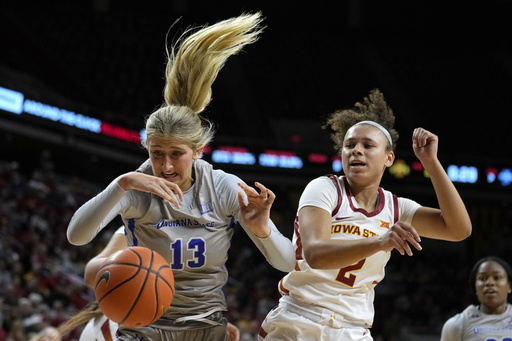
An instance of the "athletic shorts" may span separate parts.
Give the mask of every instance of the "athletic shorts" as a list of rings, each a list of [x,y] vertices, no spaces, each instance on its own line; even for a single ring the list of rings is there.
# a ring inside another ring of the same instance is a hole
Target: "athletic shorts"
[[[278,341],[329,341],[333,340],[360,341],[373,341],[369,328],[353,326],[346,325],[339,327],[333,327],[332,321],[322,321],[316,318],[314,313],[303,314],[303,311],[296,311],[291,305],[279,303],[279,306],[272,310],[266,317],[261,326],[258,337],[258,341]]]
[[[132,328],[121,326],[118,331],[118,341],[204,341],[228,341],[227,330],[227,321],[223,316],[219,319],[215,319],[218,325],[213,325],[196,321],[188,321],[185,323],[175,323],[169,319],[169,325],[165,325],[162,320],[157,321],[156,323],[145,327]]]

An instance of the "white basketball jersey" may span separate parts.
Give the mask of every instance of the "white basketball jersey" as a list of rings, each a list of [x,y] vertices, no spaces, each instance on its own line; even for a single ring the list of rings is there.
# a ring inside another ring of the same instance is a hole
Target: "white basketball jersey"
[[[296,216],[294,237],[292,241],[296,249],[296,268],[281,280],[279,289],[282,295],[288,295],[302,302],[330,310],[336,315],[336,319],[342,323],[367,327],[372,327],[374,313],[374,288],[383,278],[385,274],[384,268],[390,257],[390,252],[379,252],[352,265],[340,269],[324,270],[311,268],[304,258],[299,230],[300,220]],[[353,240],[378,236],[386,233],[393,224],[399,220],[410,222],[415,211],[420,205],[408,199],[398,198],[390,192],[379,188],[378,193],[379,199],[377,208],[371,212],[359,208],[355,200],[351,195],[345,177],[328,176],[315,179],[309,184],[304,193],[314,193],[313,198],[306,198],[307,194],[303,194],[299,208],[312,205],[327,209],[325,202],[331,202],[329,209],[332,215],[331,239],[342,240]],[[407,206],[408,216],[400,216],[399,203]],[[331,185],[326,194],[325,189]],[[329,201],[324,199],[330,195]],[[331,189],[334,184],[335,192]],[[338,198],[331,198],[334,194]]]
[[[118,325],[107,318],[106,316],[102,315],[101,317],[95,318],[90,320],[86,325],[80,336],[79,341],[112,341],[116,340],[116,334],[118,327]]]

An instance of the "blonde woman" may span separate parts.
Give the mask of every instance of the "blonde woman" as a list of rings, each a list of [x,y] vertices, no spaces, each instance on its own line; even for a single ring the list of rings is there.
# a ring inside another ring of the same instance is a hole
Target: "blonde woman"
[[[210,101],[212,84],[228,57],[240,51],[244,46],[257,40],[261,30],[261,13],[241,15],[198,30],[190,30],[168,50],[168,61],[166,71],[165,104],[146,119],[147,138],[145,144],[150,158],[135,171],[120,175],[103,191],[80,207],[71,219],[67,233],[69,241],[76,245],[88,244],[102,228],[118,215],[122,217],[125,227],[127,244],[148,247],[161,254],[169,262],[174,273],[176,291],[172,304],[160,320],[146,327],[136,328],[119,327],[118,340],[132,340],[136,339],[165,341],[174,340],[227,340],[226,321],[222,313],[227,307],[222,289],[228,278],[225,262],[236,222],[240,224],[271,265],[284,272],[292,271],[295,262],[292,242],[281,234],[270,219],[270,210],[275,194],[260,183],[255,184],[258,190],[245,184],[236,176],[216,169],[200,158],[203,148],[213,139],[213,126],[201,114]]]

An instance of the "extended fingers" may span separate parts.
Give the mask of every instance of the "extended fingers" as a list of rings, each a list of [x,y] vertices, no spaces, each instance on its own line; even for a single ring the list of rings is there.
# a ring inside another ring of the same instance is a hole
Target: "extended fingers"
[[[421,238],[413,226],[407,224],[402,222],[397,222],[395,225],[399,226],[401,228],[399,233],[402,235],[407,236],[412,238],[419,243],[420,241],[421,243]]]
[[[267,199],[272,203],[274,201],[275,197],[275,196],[274,192],[267,188],[262,184],[258,182],[255,182],[255,184],[260,190],[261,191],[260,194],[261,197]]]
[[[399,237],[394,239],[393,238],[394,247],[401,255],[405,255],[406,252],[409,256],[412,256],[412,251],[409,245],[406,241]]]
[[[170,202],[176,206],[178,208],[180,208],[180,200],[182,203],[184,199],[183,194],[183,193],[177,184],[174,183],[163,179],[164,183],[162,185],[158,186],[157,191],[160,190],[156,194],[160,196],[164,199]]]
[[[248,184],[242,183],[238,183],[238,185],[245,193],[248,197],[251,196],[257,196],[259,195],[256,190],[252,187],[247,185]]]
[[[415,229],[411,226],[401,222],[399,222],[391,227],[392,231],[396,237],[394,240],[398,247],[397,249],[403,256],[406,252],[410,256],[412,256],[412,251],[410,245],[414,246],[418,250],[423,250],[420,244],[421,240],[419,235]]]
[[[125,190],[131,189],[145,192],[152,193],[168,201],[177,207],[180,208],[179,202],[184,200],[182,191],[177,184],[158,177],[136,172],[131,172],[120,178],[119,183]]]
[[[266,199],[267,197],[271,197],[275,198],[275,194],[270,190],[268,189],[262,184],[258,182],[255,182],[255,186],[259,188],[260,189],[260,193],[254,188],[244,183],[238,183],[239,187],[243,189],[247,196],[251,196],[256,197],[254,196],[259,196]]]

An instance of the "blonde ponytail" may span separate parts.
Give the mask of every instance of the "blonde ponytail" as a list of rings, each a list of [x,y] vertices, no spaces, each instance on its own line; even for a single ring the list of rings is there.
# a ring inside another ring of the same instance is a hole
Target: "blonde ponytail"
[[[204,27],[194,33],[190,34],[194,29],[188,29],[174,45],[171,49],[167,49],[168,60],[166,68],[166,85],[164,90],[165,104],[147,118],[146,127],[147,142],[156,136],[161,137],[175,137],[186,141],[194,150],[207,145],[214,137],[214,128],[212,123],[199,115],[211,101],[212,95],[212,85],[229,56],[236,54],[246,45],[255,42],[262,31],[261,23],[262,19],[260,12],[254,14],[246,14],[219,22],[213,25]]]
[[[166,84],[164,94],[167,105],[186,106],[196,113],[200,112],[207,106],[211,99],[211,87],[219,72],[230,55],[237,54],[245,45],[255,42],[263,29],[259,26],[262,20],[260,12],[252,15],[246,14],[219,22],[211,26],[205,27],[188,37],[184,37],[193,29],[187,30],[173,47],[167,51],[168,59],[166,70]]]
[[[91,302],[84,307],[81,311],[68,320],[62,323],[57,329],[58,334],[63,337],[69,333],[76,328],[85,324],[91,320],[95,318],[102,317],[103,313],[99,308],[98,302]]]

